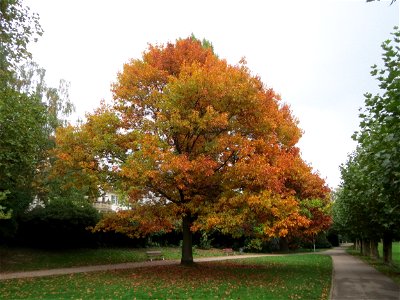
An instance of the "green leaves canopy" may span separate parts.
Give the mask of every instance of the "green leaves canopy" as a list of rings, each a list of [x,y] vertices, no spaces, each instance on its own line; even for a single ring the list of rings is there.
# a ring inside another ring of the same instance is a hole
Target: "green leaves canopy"
[[[400,142],[400,33],[397,27],[392,40],[387,40],[382,44],[383,54],[383,63],[382,67],[373,66],[371,73],[378,81],[381,92],[376,95],[365,93],[365,107],[361,114],[360,131],[355,133],[353,137],[359,144],[356,152],[350,157],[348,162],[343,166],[341,171],[343,181],[340,189],[336,194],[336,201],[334,210],[335,222],[341,229],[353,234],[371,238],[382,237],[383,234],[393,236],[400,234]]]

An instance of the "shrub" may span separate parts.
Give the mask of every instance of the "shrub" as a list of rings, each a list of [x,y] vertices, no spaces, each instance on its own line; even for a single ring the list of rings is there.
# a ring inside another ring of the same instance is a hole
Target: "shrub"
[[[87,202],[75,202],[58,199],[51,201],[44,207],[37,206],[27,213],[21,218],[17,237],[19,242],[27,246],[58,248],[85,247],[95,245],[95,240],[93,235],[87,228],[91,226],[95,226],[100,217],[98,212]]]

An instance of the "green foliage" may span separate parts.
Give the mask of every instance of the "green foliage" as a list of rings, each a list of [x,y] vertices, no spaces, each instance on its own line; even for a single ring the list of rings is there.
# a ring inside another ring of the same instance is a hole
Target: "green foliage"
[[[47,127],[50,134],[54,133],[56,128],[67,125],[67,121],[66,118],[76,109],[69,98],[69,83],[61,78],[58,87],[49,87],[46,82],[45,79],[46,70],[42,68],[36,63],[32,61],[28,61],[18,68],[16,75],[16,80],[13,87],[21,93],[37,97],[47,109],[48,120]]]
[[[3,88],[5,83],[12,77],[12,72],[21,61],[31,58],[31,55],[27,48],[28,43],[36,40],[38,36],[42,35],[43,31],[39,23],[39,18],[37,14],[31,13],[28,7],[23,6],[21,0],[2,0],[0,3],[0,88]]]
[[[50,201],[47,205],[43,207],[39,205],[31,210],[26,215],[27,220],[32,219],[50,220],[50,223],[52,219],[57,220],[71,220],[71,224],[83,224],[86,226],[90,226],[93,220],[97,221],[99,218],[98,214],[95,208],[94,208],[83,199],[78,199],[74,200],[68,199],[55,199]]]
[[[320,249],[331,248],[332,246],[332,244],[328,241],[327,236],[323,231],[315,236],[315,242],[314,240],[304,241],[301,243],[301,247],[304,248],[309,249],[313,249],[314,245],[314,241],[316,249]]]
[[[12,210],[10,210],[6,211],[6,208],[1,205],[0,206],[0,220],[3,219],[10,219],[11,217]],[[3,200],[5,200],[7,196],[8,193],[9,195],[9,191],[4,191],[6,192],[0,192],[0,203]]]
[[[44,206],[38,205],[24,215],[20,223],[20,227],[18,237],[23,240],[25,244],[30,244],[37,247],[53,247],[58,248],[84,246],[92,245],[94,240],[92,235],[88,228],[95,225],[100,219],[99,213],[89,204],[83,199],[72,200],[68,199],[54,199]]]
[[[215,55],[214,51],[214,47],[211,41],[207,40],[208,39],[203,38],[203,40],[198,39],[193,33],[192,33],[190,37],[193,40],[200,42],[203,48],[208,49],[210,49]]]
[[[199,243],[199,247],[202,249],[211,249],[212,245],[211,245],[213,240],[214,239],[210,238],[206,231],[202,231]]]
[[[41,197],[43,190],[48,189],[44,186],[51,162],[48,151],[54,146],[53,137],[54,132],[57,127],[65,124],[65,118],[74,108],[68,98],[68,84],[62,80],[58,88],[48,87],[44,80],[45,70],[40,68],[36,63],[30,61],[31,55],[27,49],[28,44],[42,34],[38,15],[30,12],[29,8],[24,6],[21,0],[1,0],[0,5],[0,102],[0,193],[2,202],[0,208],[0,219],[12,219],[7,221],[0,221],[0,237],[6,235],[12,235],[17,228],[17,222],[19,218],[26,210],[35,197]]]
[[[257,238],[252,238],[254,239],[248,239],[246,243],[244,248],[246,251],[247,252],[261,252],[266,242],[261,239]]]
[[[363,162],[363,171],[371,177],[371,189],[381,198],[385,198],[385,203],[388,203],[388,214],[392,209],[393,217],[398,220],[400,219],[400,209],[397,196],[400,192],[400,149],[398,146],[400,143],[400,102],[399,98],[400,82],[400,32],[396,26],[393,36],[393,40],[387,40],[382,45],[383,53],[383,68],[373,66],[371,73],[378,81],[382,93],[374,96],[368,92],[365,96],[365,110],[359,115],[362,120],[360,124],[361,131],[354,136],[362,148],[365,159]],[[392,227],[400,224],[392,224],[387,227]]]
[[[378,80],[381,93],[374,95],[365,93],[365,108],[361,113],[360,132],[356,132],[353,137],[358,143],[357,151],[350,156],[348,161],[341,169],[343,182],[341,187],[336,193],[336,200],[334,211],[336,227],[346,231],[354,236],[374,238],[380,237],[384,234],[398,235],[400,226],[400,206],[398,198],[400,191],[400,128],[400,105],[398,93],[400,89],[400,32],[396,27],[393,36],[393,40],[387,40],[382,44],[383,54],[383,67],[373,66],[370,74]]]
[[[42,158],[42,150],[47,143],[47,135],[44,129],[47,120],[45,108],[36,97],[20,93],[8,87],[0,90],[0,192],[4,193],[8,191],[7,198],[2,201],[2,205],[8,210],[12,209],[13,213],[17,216],[25,211],[32,199],[32,183],[37,171],[37,166]]]

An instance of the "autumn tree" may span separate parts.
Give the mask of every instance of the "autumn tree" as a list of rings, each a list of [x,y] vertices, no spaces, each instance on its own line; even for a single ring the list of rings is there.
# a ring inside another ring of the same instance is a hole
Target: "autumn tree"
[[[75,129],[76,134],[92,133],[91,137],[85,140],[95,151],[90,155],[104,170],[105,166],[118,175],[121,189],[125,189],[131,202],[158,213],[157,224],[163,224],[167,229],[177,222],[181,224],[183,236],[182,264],[193,263],[192,248],[192,231],[214,229],[236,236],[248,235],[266,238],[287,236],[289,232],[310,226],[311,220],[301,212],[299,201],[315,188],[326,197],[325,184],[322,180],[313,188],[312,180],[304,179],[310,186],[300,183],[296,186],[297,176],[312,172],[307,167],[297,170],[301,159],[296,144],[302,134],[289,108],[272,89],[266,87],[257,76],[253,76],[242,59],[237,65],[230,65],[215,55],[209,43],[201,42],[192,37],[163,45],[150,45],[141,58],[132,60],[124,66],[112,88],[114,103],[89,117],[89,121]],[[100,224],[97,229],[123,228],[127,224],[137,224],[136,228],[151,228],[150,223],[133,217],[140,209],[134,210],[130,213],[119,213],[128,222],[119,226],[117,220],[111,219]],[[63,161],[63,155],[77,151],[60,149],[57,156]],[[101,141],[108,139],[111,143],[93,144],[96,139]],[[86,173],[89,169],[81,165],[81,171]],[[143,218],[152,219],[149,214],[142,214]],[[95,126],[93,120],[104,120]]]
[[[119,128],[120,122],[115,113],[108,111],[106,107],[102,106],[93,114],[87,116],[87,120],[84,125],[75,127],[71,125],[57,128],[55,140],[57,147],[51,151],[51,155],[54,159],[49,172],[49,179],[58,189],[58,196],[69,197],[68,195],[76,193],[86,197],[91,201],[96,200],[99,195],[101,189],[106,190],[115,187],[116,168],[126,157],[120,136],[116,133]]]

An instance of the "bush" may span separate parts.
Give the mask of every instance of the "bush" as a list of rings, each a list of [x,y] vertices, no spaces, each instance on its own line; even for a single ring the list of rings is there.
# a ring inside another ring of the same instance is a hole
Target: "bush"
[[[19,243],[25,246],[29,246],[49,248],[65,248],[95,246],[95,237],[87,228],[91,226],[95,226],[99,220],[100,216],[96,209],[92,207],[89,203],[81,202],[75,202],[63,200],[55,200],[43,207],[36,207],[24,215],[19,222],[19,228],[17,236]]]
[[[248,239],[244,248],[247,252],[262,252],[263,249],[265,245],[265,243],[263,240],[256,238],[252,238],[254,239]]]
[[[199,248],[201,249],[208,250],[212,248],[212,243],[213,239],[208,236],[207,232],[203,231],[202,233],[201,231],[201,235],[199,243]]]
[[[316,236],[315,245],[315,247],[319,249],[326,248],[331,248],[332,246],[332,245],[327,238],[327,236],[323,231]],[[301,243],[301,247],[303,248],[307,248],[312,249],[313,247],[314,246],[312,241],[304,241]]]

